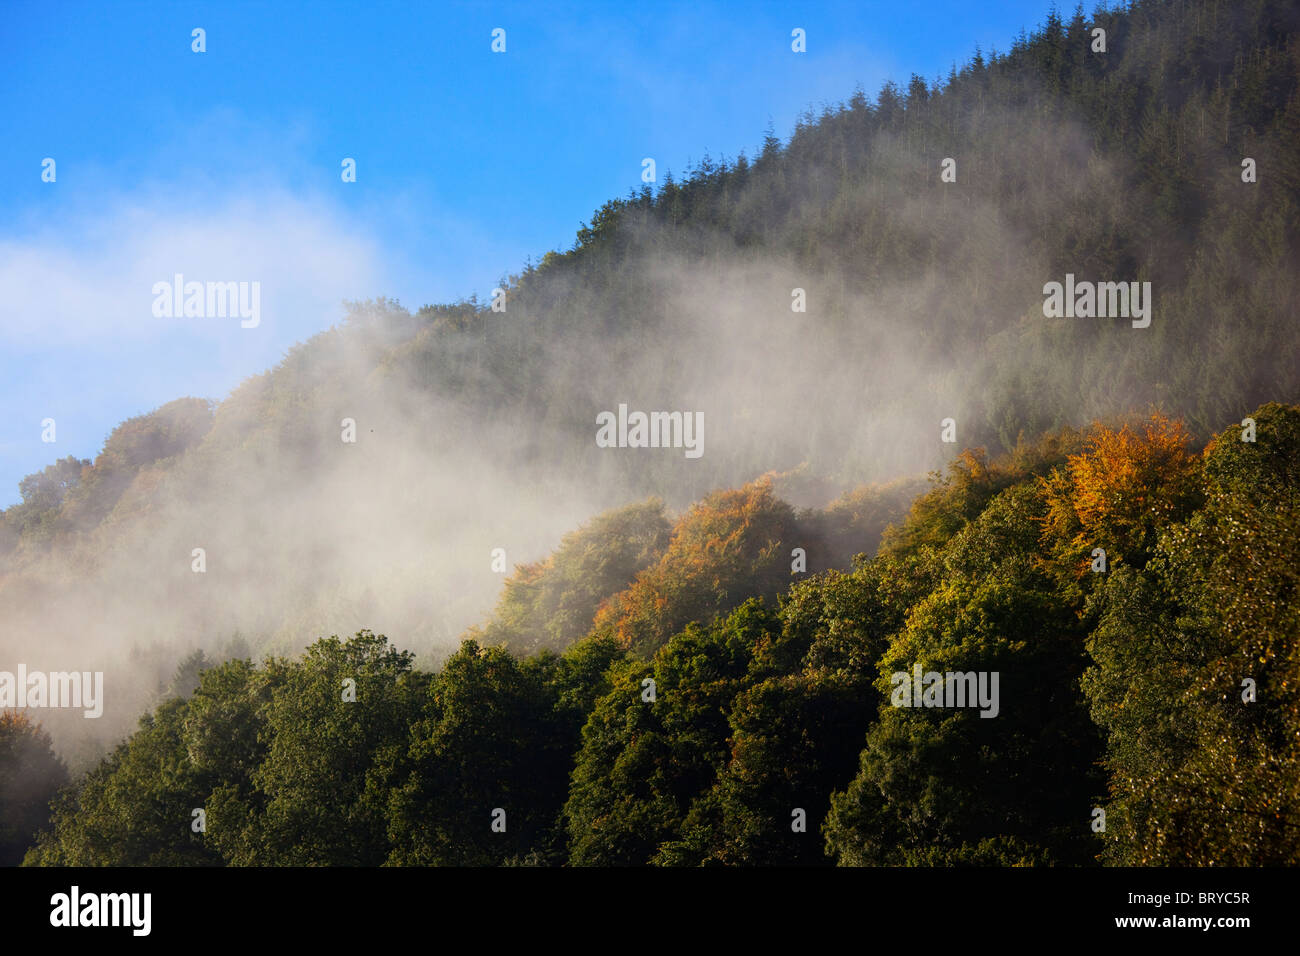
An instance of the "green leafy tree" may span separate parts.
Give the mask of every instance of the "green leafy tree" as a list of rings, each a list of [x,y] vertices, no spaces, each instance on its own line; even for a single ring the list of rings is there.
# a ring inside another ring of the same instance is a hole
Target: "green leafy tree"
[[[754,648],[764,635],[780,629],[774,614],[752,599],[724,619],[706,628],[691,625],[670,640],[648,664],[629,662],[611,670],[611,691],[597,703],[582,732],[582,746],[576,758],[565,812],[570,834],[570,862],[576,865],[630,865],[677,862],[671,853],[658,857],[661,846],[681,839],[683,823],[693,802],[713,786],[727,759],[729,726],[725,712],[745,683]],[[647,678],[653,681],[654,701],[648,700]]]
[[[228,786],[214,799],[213,828],[223,833],[219,841],[229,862],[242,865],[379,865],[391,852],[386,823],[387,800],[392,781],[385,776],[394,754],[404,746],[407,730],[419,707],[425,679],[411,671],[412,654],[390,647],[385,636],[362,631],[346,641],[330,636],[311,645],[301,661],[288,666],[259,709],[261,741],[265,743],[265,756],[251,773],[252,792],[245,798]],[[235,716],[248,729],[247,716],[241,718]]]
[[[1092,599],[1099,622],[1087,646],[1095,661],[1083,684],[1096,721],[1106,734],[1110,798],[1104,842],[1104,859],[1120,865],[1293,865],[1300,860],[1300,716],[1294,689],[1300,684],[1300,577],[1293,552],[1300,528],[1300,408],[1269,403],[1252,413],[1259,431],[1255,443],[1244,441],[1237,425],[1218,435],[1205,454],[1206,505],[1184,523],[1167,528],[1148,567],[1118,574]]]
[[[68,780],[66,767],[53,750],[50,737],[42,728],[18,711],[0,712],[0,866],[14,866],[21,862],[25,853],[48,823],[51,801]]]
[[[654,499],[604,513],[582,528],[565,536],[557,550],[546,560],[522,566],[505,582],[504,591],[492,619],[477,636],[482,644],[503,644],[516,653],[532,653],[543,648],[560,651],[590,631],[600,602],[627,587],[639,572],[659,557],[668,541],[669,525],[663,514],[663,503]]]
[[[24,860],[27,865],[114,866],[174,866],[215,865],[221,862],[219,855],[205,844],[203,834],[194,830],[194,810],[203,808],[207,791],[204,780],[188,760],[183,737],[186,702],[174,697],[140,719],[139,729],[85,776],[76,787],[63,791],[55,802],[51,830],[43,835]]]
[[[833,798],[826,826],[827,849],[844,865],[890,865],[1076,863],[1088,859],[1090,798],[1098,783],[1091,777],[1091,756],[1098,749],[1095,735],[1075,688],[1083,669],[1083,632],[1075,606],[1057,595],[1050,579],[1037,569],[1033,547],[1046,502],[1034,487],[1022,485],[1002,493],[980,517],[954,538],[944,556],[949,569],[941,585],[914,607],[879,664],[878,690],[888,700],[868,735],[857,778]],[[893,706],[894,673],[912,674],[915,664],[926,672],[996,672],[999,676],[998,714],[983,718],[979,709]]]
[[[387,812],[393,847],[389,862],[406,865],[489,865],[507,862],[541,862],[554,854],[560,808],[563,804],[576,729],[557,705],[556,671],[560,665],[554,655],[520,662],[502,648],[484,648],[467,639],[430,685],[422,718],[413,725],[405,763],[410,773],[394,792]]]

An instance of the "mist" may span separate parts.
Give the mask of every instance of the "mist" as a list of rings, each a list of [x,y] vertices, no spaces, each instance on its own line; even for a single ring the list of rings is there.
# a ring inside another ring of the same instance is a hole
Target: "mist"
[[[970,445],[1005,451],[1045,430],[1160,403],[1194,372],[1189,359],[1172,347],[1186,318],[1208,309],[1180,237],[1154,237],[1140,261],[1122,251],[1111,261],[1069,252],[1081,220],[1095,233],[1122,230],[1141,191],[1125,153],[1103,150],[1080,119],[984,106],[916,113],[924,122],[872,134],[862,155],[806,145],[809,125],[725,198],[726,221],[666,222],[633,203],[608,235],[505,281],[502,312],[478,301],[411,312],[381,297],[321,319],[337,323],[291,351],[277,367],[244,382],[215,407],[210,429],[193,445],[136,473],[102,521],[57,532],[47,548],[20,546],[5,559],[0,585],[5,624],[1,659],[37,670],[105,671],[104,717],[50,710],[41,716],[65,759],[83,767],[123,736],[165,691],[186,654],[293,655],[319,637],[373,629],[434,667],[454,649],[462,633],[488,616],[509,570],[547,555],[566,532],[608,509],[658,494],[675,513],[710,491],[801,468],[821,482],[778,489],[799,507],[818,507],[856,485],[924,474]],[[1124,320],[1044,318],[1042,286],[1069,271],[1110,281],[1155,277],[1152,326],[1136,331]],[[622,405],[634,410],[703,413],[703,455],[692,460],[678,448],[599,448],[596,417]],[[1203,407],[1188,410],[1203,428],[1247,404],[1251,396],[1225,388]],[[1227,266],[1260,282],[1279,283],[1283,267],[1242,258]],[[956,153],[956,182],[941,182],[942,160]],[[779,188],[784,164],[797,165],[798,179]],[[940,439],[944,419],[955,422],[956,442]],[[497,548],[505,550],[506,573],[492,569]]]

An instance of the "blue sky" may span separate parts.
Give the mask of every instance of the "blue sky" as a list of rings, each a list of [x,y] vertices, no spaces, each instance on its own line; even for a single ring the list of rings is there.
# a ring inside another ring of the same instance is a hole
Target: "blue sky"
[[[499,277],[554,248],[570,248],[576,230],[602,202],[639,186],[643,157],[679,174],[692,160],[754,152],[769,122],[784,140],[803,109],[842,102],[859,83],[872,96],[888,78],[905,85],[913,71],[933,81],[980,48],[1006,50],[1019,32],[1041,24],[1051,0],[727,4],[721,3],[142,3],[69,4],[9,1],[0,7],[0,309],[0,507],[15,502],[19,478],[69,454],[92,459],[115,424],[186,394],[222,399],[242,380],[277,363],[288,347],[340,320],[342,299],[396,298],[409,307],[489,293]],[[180,272],[188,279],[261,282],[261,323],[244,329],[238,319],[154,317],[152,284]],[[807,54],[791,53],[791,30],[806,30]],[[343,158],[356,159],[357,182],[341,182]],[[492,29],[506,30],[506,53],[491,52]],[[190,50],[195,27],[206,30],[206,53]],[[56,442],[40,441],[45,418],[56,419]],[[54,183],[40,180],[45,157],[56,160]]]

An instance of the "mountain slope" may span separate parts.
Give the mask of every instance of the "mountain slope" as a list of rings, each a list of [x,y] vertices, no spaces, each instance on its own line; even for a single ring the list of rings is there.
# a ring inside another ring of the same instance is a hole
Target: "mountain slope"
[[[1294,329],[1300,256],[1300,52],[1294,3],[1142,2],[1114,12],[1049,21],[1002,56],[976,56],[937,89],[915,79],[807,116],[784,144],[771,135],[753,159],[714,160],[600,208],[567,253],[552,253],[505,282],[504,312],[473,301],[409,311],[383,299],[354,307],[340,325],[291,350],[279,366],[244,383],[215,408],[209,428],[201,407],[177,444],[119,457],[117,432],[89,472],[67,465],[0,520],[0,596],[15,656],[55,670],[69,655],[107,669],[134,652],[132,668],[115,678],[116,726],[122,728],[195,645],[218,653],[237,631],[259,651],[296,651],[321,634],[374,626],[435,661],[488,612],[510,567],[542,559],[567,532],[603,512],[656,494],[676,513],[713,491],[802,467],[823,484],[791,506],[824,506],[837,492],[941,466],[958,447],[1013,451],[1020,437],[1157,405],[1182,418],[1200,440],[1265,401],[1299,398]],[[703,456],[691,460],[679,449],[598,448],[595,418],[619,408],[703,413]],[[1122,318],[1047,318],[1043,286],[1071,274],[1080,281],[1151,282],[1153,306],[1149,328]],[[166,433],[172,405],[130,425]],[[1254,159],[1258,181],[1242,182],[1243,158]],[[940,422],[952,418],[956,443],[942,441]],[[1093,51],[1093,29],[1106,30],[1106,52]],[[955,160],[956,182],[940,180],[946,158]]]

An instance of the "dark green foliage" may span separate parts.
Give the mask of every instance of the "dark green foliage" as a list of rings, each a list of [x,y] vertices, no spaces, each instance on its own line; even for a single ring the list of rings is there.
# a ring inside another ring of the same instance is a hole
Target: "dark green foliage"
[[[769,678],[736,695],[730,704],[731,750],[729,762],[711,792],[697,801],[682,828],[684,840],[664,847],[660,861],[684,864],[770,865],[823,864],[827,862],[819,827],[828,810],[830,792],[849,778],[855,769],[865,727],[872,721],[878,701],[867,679],[815,672]],[[800,830],[793,829],[798,810],[802,812]]]
[[[25,852],[48,822],[50,804],[59,789],[68,783],[67,770],[52,749],[49,735],[25,716],[17,712],[1,712],[0,717],[0,866],[15,866],[21,862]]]
[[[886,486],[865,485],[847,492],[819,511],[809,511],[800,515],[801,532],[808,536],[804,547],[808,557],[808,572],[815,573],[831,569],[848,569],[857,555],[872,556],[876,554],[887,528],[903,519],[921,487],[917,480],[902,480]]]
[[[692,802],[713,784],[727,757],[728,724],[725,710],[744,683],[756,642],[776,626],[773,616],[752,600],[709,628],[690,626],[659,651],[650,666],[630,665],[615,671],[612,691],[598,702],[582,733],[583,747],[576,760],[570,797],[565,809],[571,837],[570,861],[580,865],[631,865],[652,862],[660,845],[678,834]],[[647,677],[654,682],[655,701],[648,701]]]
[[[387,858],[385,771],[391,750],[401,740],[412,719],[425,680],[411,671],[411,654],[389,647],[385,637],[362,631],[346,642],[330,637],[311,646],[302,662],[289,668],[262,707],[261,742],[266,743],[266,752],[252,776],[253,791],[243,799],[226,788],[215,802],[210,827],[232,862],[289,865],[377,865]],[[227,838],[227,826],[238,831]]]
[[[140,729],[73,788],[62,792],[55,806],[52,832],[44,834],[24,861],[30,865],[110,866],[145,865],[157,866],[210,865],[220,862],[220,857],[205,845],[202,834],[192,831],[193,810],[203,807],[207,791],[202,773],[187,759],[184,738],[185,701],[173,698],[140,719]]]
[[[569,755],[578,729],[558,707],[551,680],[559,664],[554,656],[519,662],[502,648],[484,649],[467,640],[431,683],[421,719],[412,726],[404,767],[410,772],[392,793],[388,810],[389,830],[394,848],[388,862],[403,865],[473,865],[551,861],[558,815],[567,784]],[[504,833],[492,829],[493,815],[503,812]]]
[[[1106,766],[1111,776],[1104,859],[1121,865],[1295,865],[1300,859],[1300,735],[1300,575],[1295,545],[1300,538],[1300,408],[1271,403],[1250,414],[1257,422],[1256,442],[1242,441],[1243,428],[1235,426],[1218,435],[1205,456],[1206,505],[1186,521],[1167,528],[1152,560],[1142,571],[1124,569],[1093,597],[1093,609],[1100,621],[1088,644],[1096,665],[1088,672],[1085,688],[1095,721],[1109,736]],[[1254,701],[1246,702],[1246,679],[1254,682]]]
[[[918,663],[923,672],[998,672],[1000,708],[995,718],[982,717],[979,710],[882,706],[878,723],[869,731],[858,778],[832,801],[826,845],[843,863],[861,865],[1080,862],[1087,859],[1089,799],[1096,787],[1090,768],[1098,744],[1076,689],[1084,667],[1083,630],[1072,605],[1057,594],[1052,581],[1035,567],[1039,519],[1046,508],[1033,485],[1021,485],[1004,492],[946,547],[943,583],[915,607],[880,662],[877,689],[889,698],[893,673],[910,674]]]

